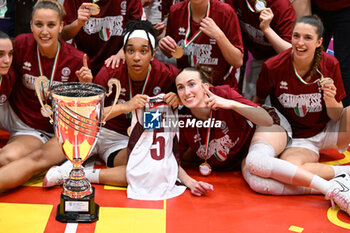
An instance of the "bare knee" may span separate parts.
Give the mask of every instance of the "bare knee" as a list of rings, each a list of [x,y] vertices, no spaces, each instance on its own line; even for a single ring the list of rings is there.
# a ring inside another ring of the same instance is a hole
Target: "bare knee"
[[[20,154],[21,153],[16,153],[16,151],[10,151],[5,149],[1,149],[0,152],[0,167],[4,166],[23,157],[25,156]]]

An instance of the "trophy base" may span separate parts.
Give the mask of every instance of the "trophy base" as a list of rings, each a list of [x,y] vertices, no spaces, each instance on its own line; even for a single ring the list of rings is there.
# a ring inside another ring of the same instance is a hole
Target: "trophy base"
[[[96,204],[94,199],[95,189],[96,188],[92,187],[92,194],[80,199],[75,199],[62,194],[61,193],[60,203],[57,208],[56,220],[63,222],[73,223],[82,222],[94,222],[98,220],[99,216],[99,206]]]

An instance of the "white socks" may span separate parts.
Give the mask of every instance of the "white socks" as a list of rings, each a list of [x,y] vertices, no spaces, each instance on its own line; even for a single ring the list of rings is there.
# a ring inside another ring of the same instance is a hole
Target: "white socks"
[[[99,183],[99,176],[101,169],[84,169],[85,175],[86,178],[92,183]]]

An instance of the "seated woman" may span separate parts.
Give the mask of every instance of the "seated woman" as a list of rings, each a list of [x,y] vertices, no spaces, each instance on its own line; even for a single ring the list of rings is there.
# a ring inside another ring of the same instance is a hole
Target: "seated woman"
[[[193,128],[180,128],[180,153],[184,154],[184,152],[189,146],[201,161],[200,170],[202,174],[207,175],[211,169],[234,169],[238,167],[243,158],[247,156],[246,166],[250,172],[261,177],[273,179],[277,182],[262,182],[256,179],[243,168],[244,177],[253,189],[262,193],[281,195],[311,192],[310,187],[324,194],[337,193],[339,182],[350,188],[350,179],[348,175],[337,177],[332,181],[328,181],[288,161],[275,158],[283,152],[288,142],[289,135],[285,132],[290,132],[286,119],[277,111],[270,109],[269,113],[256,104],[245,98],[228,86],[209,87],[207,76],[203,71],[192,68],[186,68],[176,77],[176,85],[179,97],[185,107],[183,114],[198,121],[211,121],[215,120],[214,124],[209,124],[210,127],[200,127],[200,123],[195,123]],[[208,184],[197,181],[188,176],[184,170],[180,170],[179,177],[194,195],[202,195],[212,188]],[[292,185],[301,185],[306,187],[292,186]],[[283,185],[283,183],[291,185]]]
[[[148,98],[163,93],[169,93],[164,96],[164,100],[168,105],[177,106],[178,100],[176,94],[167,92],[175,90],[174,81],[179,70],[173,66],[162,63],[154,58],[156,42],[156,32],[152,25],[149,21],[134,20],[127,23],[124,33],[124,45],[123,49],[125,53],[126,62],[118,67],[114,69],[105,65],[94,79],[94,83],[107,87],[108,79],[115,78],[121,82],[121,93],[117,104],[110,115],[106,125],[102,128],[100,136],[96,144],[95,151],[107,165],[107,169],[85,169],[85,173],[89,182],[123,186],[127,185],[126,174],[127,152],[127,147],[129,140],[128,129],[131,124],[131,112],[144,107]],[[61,184],[64,178],[68,178],[72,165],[69,161],[61,166],[51,168],[46,175],[43,186],[48,187]],[[109,106],[114,98],[113,92],[105,101],[105,105]],[[105,107],[105,112],[109,111],[110,107]]]
[[[280,157],[280,161],[286,161],[297,166],[289,169],[272,161],[278,160],[264,160],[264,163],[258,163],[256,159],[264,157],[260,151],[272,150],[264,146],[255,146],[261,150],[247,157],[246,161],[248,172],[246,178],[249,184],[251,180],[269,185],[277,185],[282,189],[286,188],[285,184],[295,183],[316,188],[315,184],[322,186],[318,190],[337,203],[341,209],[350,214],[349,202],[350,198],[350,192],[342,189],[337,182],[333,182],[334,188],[330,190],[328,182],[320,178],[321,177],[328,180],[345,172],[342,176],[333,179],[339,181],[343,175],[346,180],[350,171],[350,166],[331,166],[319,163],[319,149],[336,148],[340,151],[345,151],[348,147],[350,140],[350,107],[344,109],[341,100],[345,97],[345,93],[340,71],[339,63],[335,57],[323,52],[322,45],[323,26],[321,20],[316,16],[305,16],[298,19],[294,26],[292,34],[292,48],[287,50],[268,60],[264,64],[257,83],[257,95],[254,101],[262,103],[269,94],[271,102],[288,120],[292,129],[293,140]],[[316,175],[310,176],[306,183],[301,181],[298,175],[302,168]],[[287,175],[282,179],[275,177],[274,173],[283,170]],[[305,193],[301,190],[294,190],[291,194]],[[347,188],[350,184],[342,182]],[[257,192],[270,193],[269,190]],[[253,169],[257,164],[260,169]],[[264,179],[269,177],[275,180]],[[277,180],[283,183],[275,182]]]
[[[47,158],[52,158],[51,162],[57,163],[63,161],[55,156],[57,148],[51,144],[57,144],[57,139],[51,140],[53,133],[53,128],[48,119],[41,115],[41,106],[35,93],[34,86],[35,81],[38,77],[43,75],[49,78],[51,86],[57,83],[80,81],[92,82],[92,76],[88,69],[87,65],[88,61],[86,56],[80,51],[58,38],[63,27],[62,15],[63,11],[62,5],[53,0],[41,0],[36,3],[33,10],[31,24],[32,33],[22,34],[15,38],[15,42],[13,64],[16,76],[16,84],[10,96],[5,121],[1,121],[5,129],[9,130],[11,138],[5,146],[0,149],[0,189],[13,188],[23,183],[37,172],[48,168],[46,163],[43,163],[42,150],[48,153]],[[6,50],[5,57],[12,55],[12,52]]]
[[[5,32],[0,31],[0,129],[4,129],[9,130],[7,122],[8,120],[8,112],[9,106],[7,101],[13,88],[16,79],[13,70],[11,66],[13,58],[13,43],[9,36]]]

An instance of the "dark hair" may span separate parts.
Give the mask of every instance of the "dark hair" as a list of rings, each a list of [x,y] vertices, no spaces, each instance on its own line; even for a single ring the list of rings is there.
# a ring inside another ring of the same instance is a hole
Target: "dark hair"
[[[13,41],[12,40],[9,36],[9,35],[2,31],[0,31],[0,39],[9,39],[11,42],[13,46]]]
[[[51,9],[57,12],[59,16],[61,23],[63,20],[63,16],[65,15],[65,11],[64,8],[60,2],[57,1],[59,0],[40,0],[34,5],[32,13],[32,19],[36,10],[41,9]]]
[[[134,19],[134,20],[127,22],[127,23],[124,30],[123,29],[123,34],[124,38],[128,33],[128,35],[126,39],[127,42],[129,39],[129,37],[133,31],[138,30],[144,30],[146,33],[148,40],[149,45],[150,45],[152,57],[153,55],[154,49],[150,41],[150,39],[148,33],[150,33],[154,38],[156,42],[157,35],[156,37],[156,33],[157,34],[156,30],[151,23],[147,20]],[[124,52],[125,52],[126,49],[125,45],[123,48]]]
[[[311,15],[313,16],[305,16],[301,17],[297,20],[296,21],[293,27],[293,31],[296,25],[296,24],[301,23],[308,24],[315,27],[316,29],[316,33],[319,39],[323,37],[324,29],[323,23],[322,22],[320,18],[316,15]],[[310,77],[317,73],[317,69],[319,68],[320,62],[322,58],[323,45],[322,45],[318,47],[317,47],[315,51],[314,58],[312,64],[310,73]]]
[[[184,71],[191,71],[198,72],[200,74],[200,78],[203,83],[207,83],[212,84],[212,78],[213,72],[212,68],[208,66],[200,65],[197,64],[195,67],[188,67],[181,69],[177,76]]]

